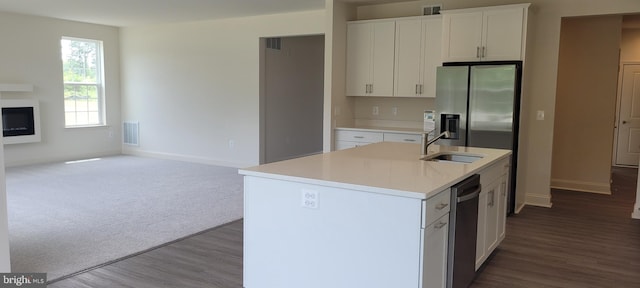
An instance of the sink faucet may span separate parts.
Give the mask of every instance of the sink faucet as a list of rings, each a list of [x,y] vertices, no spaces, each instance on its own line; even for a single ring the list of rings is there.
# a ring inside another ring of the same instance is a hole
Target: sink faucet
[[[428,136],[429,132],[426,132],[422,134],[422,154],[427,156],[428,152],[428,146],[435,142],[436,141],[444,137],[445,138],[449,138],[450,136],[449,131],[444,131],[442,133],[430,140],[428,140]]]

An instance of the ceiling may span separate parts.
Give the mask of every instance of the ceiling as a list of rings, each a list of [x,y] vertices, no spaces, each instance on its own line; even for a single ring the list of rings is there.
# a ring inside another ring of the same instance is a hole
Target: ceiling
[[[68,20],[99,24],[122,27],[170,22],[179,22],[272,14],[310,10],[324,9],[325,0],[0,0],[0,11],[49,17]]]

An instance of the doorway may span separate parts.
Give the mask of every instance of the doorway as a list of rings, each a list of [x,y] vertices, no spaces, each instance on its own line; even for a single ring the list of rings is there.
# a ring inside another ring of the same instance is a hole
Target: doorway
[[[260,73],[260,164],[268,163],[321,153],[323,149],[324,64],[324,35],[313,35],[309,36],[277,37],[260,39]]]
[[[622,63],[620,70],[618,114],[616,124],[617,136],[614,154],[614,165],[621,166],[637,167],[640,153],[640,63],[630,64],[632,63]]]

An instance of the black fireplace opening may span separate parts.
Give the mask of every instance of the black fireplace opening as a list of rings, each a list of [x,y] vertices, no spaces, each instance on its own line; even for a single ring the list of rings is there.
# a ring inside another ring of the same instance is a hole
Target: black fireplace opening
[[[32,135],[35,135],[34,108],[32,107],[4,107],[2,109],[3,137]]]

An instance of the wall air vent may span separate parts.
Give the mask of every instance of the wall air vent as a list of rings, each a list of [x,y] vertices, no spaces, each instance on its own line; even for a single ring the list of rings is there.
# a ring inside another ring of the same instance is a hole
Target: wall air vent
[[[440,14],[440,10],[442,9],[442,4],[437,4],[435,5],[427,6],[423,6],[423,15],[436,15]]]
[[[127,121],[123,123],[123,143],[127,145],[138,146],[139,146],[139,122],[138,122]]]
[[[266,38],[266,48],[271,49],[277,50],[281,50],[281,38],[277,37],[279,38]]]

